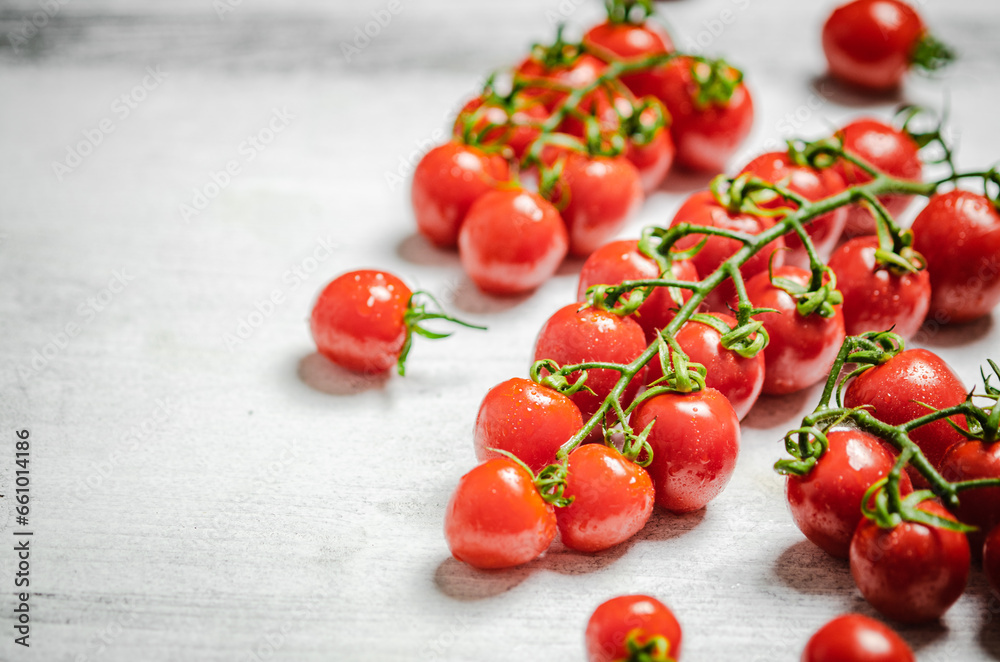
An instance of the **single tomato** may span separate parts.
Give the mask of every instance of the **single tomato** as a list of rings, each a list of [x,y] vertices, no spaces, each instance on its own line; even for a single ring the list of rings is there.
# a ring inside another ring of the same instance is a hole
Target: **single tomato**
[[[837,617],[826,624],[811,637],[803,652],[800,662],[916,662],[912,651],[896,632],[878,621],[859,614],[846,614]]]
[[[529,145],[540,135],[540,125],[548,118],[549,113],[545,106],[537,99],[516,97],[512,108],[508,109],[493,102],[487,103],[481,95],[467,102],[457,116],[453,129],[453,134],[456,139],[461,140],[465,131],[465,124],[478,110],[478,118],[470,128],[474,133],[481,134],[480,143],[487,146],[506,145],[511,149],[510,158],[520,159]]]
[[[679,623],[671,610],[659,600],[646,595],[625,595],[613,598],[599,605],[592,614],[586,627],[585,638],[588,662],[618,662],[629,658],[629,641],[637,648],[652,643],[665,644],[665,654],[674,660],[680,660],[682,648],[682,631]]]
[[[937,468],[943,477],[950,482],[964,481],[978,479],[1000,479],[1000,441],[989,444],[979,440],[967,440],[955,444],[946,452]],[[970,543],[977,554],[981,550],[986,534],[1000,525],[1000,487],[967,489],[959,493],[960,505],[953,510],[957,519],[966,524],[978,527],[978,531],[969,532]]]

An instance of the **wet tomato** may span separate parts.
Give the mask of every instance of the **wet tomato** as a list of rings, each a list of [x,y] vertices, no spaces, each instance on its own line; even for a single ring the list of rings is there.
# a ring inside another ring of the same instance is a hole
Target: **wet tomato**
[[[1000,479],[1000,441],[989,444],[979,440],[967,440],[954,445],[946,452],[937,468],[943,477],[950,482],[964,481],[978,479]],[[981,550],[986,534],[1000,525],[1000,487],[970,489],[960,492],[960,505],[953,511],[958,520],[966,524],[978,527],[978,530],[968,534],[975,553]]]
[[[660,601],[647,595],[626,595],[613,598],[603,603],[595,609],[586,627],[585,638],[588,662],[618,662],[629,658],[628,641],[639,647],[647,645],[655,639],[661,639],[666,645],[665,653],[674,660],[680,660],[682,648],[682,629],[672,611]]]

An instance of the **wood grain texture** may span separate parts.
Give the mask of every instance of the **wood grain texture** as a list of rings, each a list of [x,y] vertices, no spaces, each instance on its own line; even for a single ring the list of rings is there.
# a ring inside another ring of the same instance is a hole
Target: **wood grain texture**
[[[1,486],[12,482],[14,429],[29,428],[32,436],[32,648],[12,644],[13,513],[5,496],[0,503],[0,660],[108,660],[492,660],[583,659],[583,625],[597,603],[621,593],[650,592],[673,606],[685,629],[686,660],[796,660],[809,635],[835,614],[850,610],[874,615],[853,585],[847,568],[804,541],[785,510],[782,481],[770,468],[781,452],[780,437],[813,404],[818,391],[762,400],[744,423],[743,452],[727,492],[702,512],[679,518],[660,513],[636,539],[599,555],[581,555],[557,546],[534,564],[507,572],[478,573],[450,559],[441,531],[444,506],[457,479],[474,464],[470,432],[479,401],[491,385],[526,371],[535,333],[547,316],[574,296],[577,261],[530,297],[507,300],[485,298],[463,277],[455,254],[439,252],[414,235],[406,185],[392,186],[387,173],[406,175],[423,146],[442,137],[458,104],[473,92],[487,70],[515,61],[533,40],[548,38],[559,2],[402,2],[403,9],[351,63],[339,47],[385,3],[245,1],[221,20],[208,0],[171,3],[72,0],[19,52],[6,37],[42,6],[34,1],[6,3],[0,15],[0,332]],[[900,98],[865,101],[823,81],[817,30],[831,2],[688,0],[661,4],[680,45],[701,42],[746,69],[758,110],[754,133],[734,164],[795,133],[815,135],[861,112],[885,117]],[[449,341],[417,344],[406,379],[356,377],[334,368],[314,353],[305,320],[317,290],[342,271],[365,266],[392,270],[490,331],[460,331]],[[962,166],[983,167],[1000,157],[994,109],[1000,100],[997,4],[985,1],[922,4],[928,23],[962,50],[963,59],[939,80],[911,79],[902,98],[938,107],[947,93]],[[922,661],[1000,659],[1000,601],[975,569],[968,592],[938,625],[900,628]],[[998,355],[1000,328],[994,316],[963,327],[928,330],[917,343],[939,352],[971,386],[985,357]],[[668,219],[683,197],[706,179],[674,177],[622,234]],[[60,181],[52,167],[107,118],[115,129]],[[181,211],[232,160],[240,169],[205,209],[185,222]],[[150,66],[166,76],[123,118],[114,101],[142,83]],[[268,127],[277,112],[292,117],[260,152],[244,141]],[[572,27],[599,17],[600,4],[564,1]],[[735,17],[716,37],[710,28],[726,9]],[[79,328],[63,349],[54,344],[70,323]],[[117,271],[128,285],[104,299]],[[253,323],[249,337],[233,346],[241,322]],[[274,291],[282,303],[255,316]]]

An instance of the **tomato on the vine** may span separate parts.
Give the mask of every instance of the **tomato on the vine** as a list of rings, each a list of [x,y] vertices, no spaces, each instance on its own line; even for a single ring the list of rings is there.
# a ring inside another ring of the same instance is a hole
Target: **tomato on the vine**
[[[922,179],[922,163],[919,153],[919,146],[909,135],[875,119],[859,119],[848,124],[838,131],[845,151],[865,161],[878,171],[895,178],[917,182]],[[848,207],[844,234],[849,237],[876,233],[876,223],[870,212],[856,203]],[[850,187],[871,181],[871,175],[848,161],[841,159],[832,166]],[[913,196],[902,194],[887,194],[877,198],[895,219],[910,205]]]
[[[910,262],[920,271],[902,271],[877,262],[876,251],[879,247],[879,237],[870,235],[852,239],[840,246],[831,256],[828,265],[836,274],[838,288],[843,296],[843,311],[847,335],[860,335],[865,332],[892,330],[905,339],[912,337],[919,329],[929,309],[932,294],[930,273],[915,259]]]
[[[871,605],[885,616],[904,623],[918,623],[938,619],[964,593],[970,570],[970,549],[965,533],[914,522],[905,521],[889,529],[883,529],[874,521],[864,517],[855,533],[850,546],[850,565],[852,575],[862,594]],[[923,501],[918,508],[939,517],[954,520],[945,508],[935,501]]]
[[[809,540],[833,556],[848,559],[851,540],[862,517],[861,506],[864,495],[871,485],[888,475],[893,466],[895,459],[878,438],[858,429],[834,430],[827,434],[828,447],[809,473],[802,476],[789,474],[786,484],[786,498],[796,525]],[[900,481],[900,492],[904,496],[913,490],[909,479],[904,472]]]
[[[619,662],[630,658],[635,649],[649,649],[648,653],[660,652],[675,660],[680,660],[682,648],[682,629],[672,611],[658,599],[645,595],[625,595],[613,598],[599,605],[592,614],[587,625],[585,635],[588,662]],[[662,659],[651,656],[645,659]]]
[[[477,458],[481,461],[500,455],[489,449],[512,452],[535,472],[555,461],[559,447],[584,425],[579,408],[566,396],[552,389],[523,378],[512,378],[490,389],[482,401],[475,421],[474,446]]]
[[[500,295],[520,294],[537,288],[554,274],[567,254],[569,240],[562,218],[554,206],[537,194],[519,189],[507,189],[490,192],[478,199],[471,207],[459,235],[459,256],[464,270],[479,288],[488,293]]]
[[[608,56],[601,58],[609,62],[613,59],[631,59],[646,56],[669,53],[675,51],[672,40],[665,30],[655,23],[647,20],[640,24],[625,22],[613,22],[607,21],[592,27],[583,35],[582,42],[586,50],[600,54],[604,50]],[[633,90],[629,82],[648,72],[638,72],[623,76],[622,80]]]
[[[846,187],[843,178],[832,168],[818,169],[792,163],[787,152],[769,152],[756,157],[742,169],[741,173],[749,173],[767,182],[782,186],[812,201],[820,200],[840,192]],[[828,255],[841,235],[847,216],[846,208],[840,207],[810,221],[805,228],[816,249],[821,256]],[[809,264],[808,255],[797,233],[791,231],[783,237],[788,250],[784,263],[807,268]],[[779,197],[761,206],[767,209],[786,207],[795,208],[794,202]]]
[[[764,348],[765,374],[763,392],[769,394],[787,394],[803,389],[827,377],[846,335],[842,310],[839,304],[833,305],[833,314],[825,318],[816,311],[804,316],[798,311],[796,298],[771,281],[771,275],[765,270],[746,282],[747,296],[755,308],[769,308],[778,311],[761,313],[755,316],[764,326],[769,335],[769,344]],[[785,266],[773,270],[773,277],[790,280],[801,286],[808,286],[813,276],[809,271],[797,267]]]
[[[577,293],[578,300],[585,300],[588,287],[600,284],[615,285],[627,280],[640,280],[659,279],[661,275],[658,264],[639,250],[637,240],[620,240],[608,243],[599,248],[588,257],[581,269]],[[654,340],[658,332],[672,320],[678,308],[692,296],[691,290],[681,289],[681,301],[675,301],[667,287],[657,287],[632,316],[642,328],[648,341]],[[671,273],[666,277],[691,282],[698,282],[698,273],[690,260],[676,260],[671,263]],[[628,300],[626,295],[622,300]]]
[[[598,58],[588,54],[581,54],[566,62],[550,66],[532,56],[525,59],[516,67],[516,74],[526,78],[549,80],[573,88],[579,88],[593,83],[603,72],[607,65]],[[538,97],[550,111],[566,97],[566,93],[538,86],[526,88],[525,95],[529,97]]]
[[[754,234],[758,234],[774,226],[774,221],[767,217],[731,211],[718,202],[710,190],[695,192],[688,197],[675,214],[671,222],[671,227],[683,223],[712,227]],[[704,245],[691,260],[700,276],[705,277],[713,272],[744,245],[739,240],[713,235],[706,235],[695,232],[678,240],[675,247],[679,250],[691,249],[707,238]],[[784,259],[784,240],[780,237],[748,259],[740,268],[744,281],[761,272],[766,272],[772,256],[774,266],[782,266]],[[736,292],[731,279],[727,279],[706,297],[706,303],[712,310],[728,312],[727,304]]]
[[[563,496],[574,499],[569,505],[558,509],[556,515],[562,542],[569,548],[586,552],[594,552],[609,548],[627,540],[644,527],[652,512],[654,501],[654,488],[649,476],[644,469],[626,458],[614,448],[600,444],[585,444],[575,449],[568,457],[568,476]]]
[[[859,614],[846,614],[835,618],[818,630],[810,639],[803,652],[800,662],[915,662],[914,654],[907,644],[891,629],[878,621]]]
[[[411,192],[411,199],[419,232],[437,246],[446,248],[455,246],[463,222],[472,204],[483,195],[496,189],[499,184],[508,180],[510,176],[507,162],[498,154],[489,154],[478,148],[465,145],[453,140],[428,151],[415,168]]]
[[[1000,526],[996,526],[986,537],[985,543],[983,549],[983,569],[991,586],[996,593],[1000,594]]]
[[[528,472],[516,462],[506,457],[489,459],[473,469],[461,478],[447,506],[445,517],[445,536],[452,554],[456,559],[478,568],[487,569],[511,567],[529,562],[544,553],[554,538],[557,528],[554,508],[543,499]]]
[[[651,137],[647,142],[640,144],[633,136],[629,140],[625,156],[636,168],[639,174],[646,195],[657,189],[666,177],[675,159],[676,149],[669,130],[669,118],[668,125],[656,128]],[[649,108],[639,114],[638,122],[644,126],[647,131],[653,126],[656,119],[655,112]],[[661,112],[668,114],[664,107]]]
[[[950,482],[964,481],[978,479],[1000,479],[1000,441],[987,444],[979,440],[967,440],[954,445],[944,455],[937,468],[943,477]],[[1000,487],[985,487],[965,490],[959,493],[960,505],[952,510],[958,520],[966,524],[978,527],[978,530],[968,534],[975,553],[980,550],[986,534],[1000,525]]]
[[[983,195],[961,190],[954,190],[946,193],[933,195],[914,221],[912,228],[914,235],[913,247],[924,255],[930,276],[931,290],[930,318],[942,323],[970,321],[987,314],[1000,302],[1000,216],[994,203]]]
[[[456,139],[461,139],[465,132],[465,122],[479,110],[480,116],[470,129],[478,135],[485,131],[479,140],[480,144],[488,146],[505,145],[510,146],[512,158],[519,159],[528,147],[540,134],[540,125],[549,117],[549,111],[539,100],[526,97],[516,97],[511,112],[496,103],[485,102],[482,96],[478,96],[466,103],[456,118],[453,129],[453,134]],[[494,128],[488,129],[492,124]]]
[[[637,432],[654,423],[647,439],[653,451],[653,458],[647,469],[653,481],[658,505],[672,512],[683,513],[699,510],[721,493],[729,481],[735,468],[741,437],[738,417],[729,401],[718,391],[710,387],[689,393],[664,393],[642,402],[632,414],[631,425]]]

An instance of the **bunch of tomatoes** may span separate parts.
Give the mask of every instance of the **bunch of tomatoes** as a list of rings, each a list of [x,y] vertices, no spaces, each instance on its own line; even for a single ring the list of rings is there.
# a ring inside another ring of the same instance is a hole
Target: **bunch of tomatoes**
[[[445,513],[445,535],[453,557],[479,569],[508,568],[538,559],[558,537],[567,548],[591,554],[621,544],[646,526],[655,505],[675,514],[703,509],[730,481],[740,448],[740,424],[761,394],[788,394],[826,381],[820,404],[784,440],[791,458],[777,462],[793,519],[807,538],[833,556],[849,559],[852,575],[865,598],[883,615],[902,623],[939,618],[964,592],[972,557],[981,557],[990,582],[1000,591],[1000,391],[984,374],[983,392],[970,391],[938,355],[904,346],[928,318],[938,324],[966,322],[989,314],[1000,300],[1000,201],[989,192],[1000,185],[997,171],[958,173],[939,128],[917,133],[921,111],[905,107],[893,122],[861,117],[816,141],[791,140],[786,151],[765,153],[686,199],[669,222],[644,229],[639,238],[612,240],[648,193],[658,187],[673,165],[719,172],[750,130],[753,106],[740,72],[724,62],[675,53],[669,36],[649,19],[650,2],[608,2],[609,20],[588,30],[580,42],[537,46],[514,70],[494,77],[457,115],[452,140],[427,152],[413,174],[412,199],[418,231],[443,250],[457,247],[463,268],[480,290],[495,295],[525,294],[549,279],[569,253],[584,259],[575,300],[555,312],[539,330],[528,375],[501,382],[486,394],[476,416],[473,443],[479,464],[459,480]],[[420,326],[428,318],[463,323],[439,311],[429,293],[413,293],[396,276],[375,270],[347,273],[326,286],[312,313],[312,332],[322,355],[351,370],[374,374],[403,363],[413,335],[445,336]],[[869,90],[892,87],[914,61],[930,69],[948,58],[910,8],[891,0],[857,0],[835,11],[823,30],[832,75]],[[622,596],[599,606],[586,630],[589,660],[671,660],[681,656],[681,629],[669,608],[650,596]],[[876,641],[892,661],[913,658],[895,632],[856,614],[834,620],[809,641],[803,660],[848,660],[850,641]],[[881,30],[897,51],[859,53],[844,33],[842,22],[886,19],[888,8],[902,5],[897,32]],[[945,176],[924,181],[925,147],[937,143]],[[908,229],[897,220],[918,195],[928,201]],[[982,193],[955,185],[968,180],[981,182]]]

